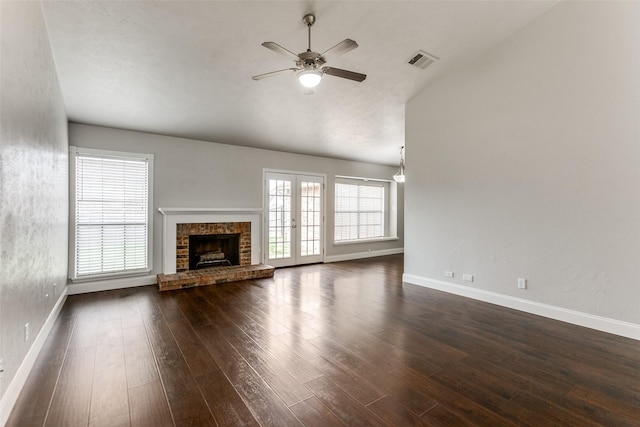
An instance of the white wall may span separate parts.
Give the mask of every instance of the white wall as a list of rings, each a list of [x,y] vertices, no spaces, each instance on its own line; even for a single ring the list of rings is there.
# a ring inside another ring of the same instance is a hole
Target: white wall
[[[327,236],[326,256],[331,257],[371,251],[387,251],[403,247],[403,190],[399,189],[398,233],[400,240],[363,244],[333,246],[333,221],[334,175],[342,175],[384,179],[391,179],[397,168],[384,166],[229,145],[88,125],[71,123],[69,127],[70,144],[83,147],[154,154],[154,232],[153,236],[154,268],[153,274],[161,273],[162,217],[157,211],[157,207],[252,208],[262,208],[263,168],[327,174],[326,190],[327,214],[326,218]]]
[[[408,103],[406,113],[407,156],[405,273],[411,281],[477,296],[481,294],[521,299],[556,307],[567,313],[571,311],[640,325],[640,71],[640,2],[563,2],[468,66],[424,91]],[[516,286],[518,276],[528,280],[529,289],[520,291]],[[461,281],[463,272],[475,275],[473,283]],[[443,278],[445,269],[457,273],[454,279]]]
[[[40,2],[13,2],[1,1],[0,5],[1,25],[1,55],[0,90],[1,94],[0,146],[0,358],[4,358],[4,378],[1,383],[0,426],[22,385],[14,386],[19,380],[13,381],[35,340],[65,289],[67,273],[68,181],[68,157],[67,122]],[[29,339],[25,342],[24,326],[27,321],[30,325]],[[11,383],[14,392],[12,396],[4,395]],[[21,369],[25,376],[29,370],[29,366]],[[54,293],[54,282],[58,285]]]

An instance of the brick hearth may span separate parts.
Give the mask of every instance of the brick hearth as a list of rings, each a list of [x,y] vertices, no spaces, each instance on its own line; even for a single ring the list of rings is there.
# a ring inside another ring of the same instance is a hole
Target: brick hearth
[[[173,274],[158,274],[158,285],[160,291],[165,291],[217,284],[235,281],[272,277],[274,273],[274,267],[262,264],[257,265],[241,266],[230,266],[200,269]]]

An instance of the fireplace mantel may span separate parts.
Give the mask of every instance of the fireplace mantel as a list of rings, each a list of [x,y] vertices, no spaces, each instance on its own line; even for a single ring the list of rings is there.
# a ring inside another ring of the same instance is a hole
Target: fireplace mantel
[[[181,208],[163,208],[161,207],[157,210],[164,215],[188,215],[204,213],[212,213],[216,214],[225,213],[253,213],[262,214],[262,208]]]
[[[162,269],[164,274],[172,274],[176,273],[176,232],[177,224],[190,223],[251,222],[251,264],[260,264],[262,259],[261,250],[261,228],[262,208],[206,208],[162,207],[157,209],[163,216],[163,256],[162,254],[163,265]]]

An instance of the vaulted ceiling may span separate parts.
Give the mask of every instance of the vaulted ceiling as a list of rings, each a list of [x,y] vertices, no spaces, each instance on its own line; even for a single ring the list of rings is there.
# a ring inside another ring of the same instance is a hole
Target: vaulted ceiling
[[[556,2],[514,1],[208,1],[44,1],[45,16],[69,121],[217,142],[393,165],[399,161],[399,149],[404,143],[404,104],[421,90],[473,60],[553,6]],[[305,95],[294,74],[280,75],[254,82],[250,76],[293,66],[293,61],[261,46],[263,41],[273,41],[297,54],[307,49],[307,29],[301,18],[307,13],[315,13],[317,21],[312,28],[312,49],[321,53],[347,37],[357,41],[359,48],[331,60],[331,66],[368,74],[362,83],[325,75],[314,95]],[[440,59],[423,71],[405,63],[420,49]]]

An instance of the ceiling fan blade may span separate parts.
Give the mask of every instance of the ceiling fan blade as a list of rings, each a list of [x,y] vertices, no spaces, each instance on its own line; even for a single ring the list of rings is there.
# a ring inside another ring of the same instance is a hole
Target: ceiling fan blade
[[[346,39],[341,42],[337,44],[320,55],[326,59],[329,56],[337,56],[345,53],[354,49],[358,47],[358,44],[354,40]]]
[[[265,42],[261,45],[275,52],[283,55],[289,57],[294,60],[297,61],[300,59],[297,54],[295,54],[292,52],[274,42]]]
[[[258,80],[269,77],[281,74],[298,71],[298,69],[296,68],[287,68],[289,69],[284,69],[276,71],[266,73],[254,76],[252,76],[253,81],[254,80]]]
[[[323,70],[324,74],[328,74],[334,76],[343,78],[355,81],[360,82],[364,81],[366,79],[366,75],[361,73],[330,67],[324,67]]]

